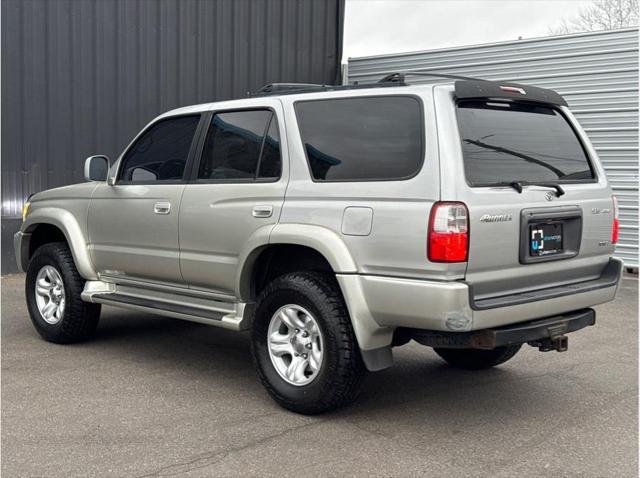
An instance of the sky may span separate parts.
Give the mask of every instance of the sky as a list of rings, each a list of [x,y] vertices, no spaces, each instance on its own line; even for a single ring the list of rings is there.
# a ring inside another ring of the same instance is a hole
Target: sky
[[[562,17],[572,18],[583,7],[593,3],[587,0],[346,0],[343,63],[350,57],[366,56],[398,52],[416,51],[510,40],[547,36],[549,26],[555,26]]]

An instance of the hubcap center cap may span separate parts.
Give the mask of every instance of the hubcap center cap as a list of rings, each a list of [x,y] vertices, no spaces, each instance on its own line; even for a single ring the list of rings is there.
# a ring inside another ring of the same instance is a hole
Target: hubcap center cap
[[[291,344],[295,352],[299,354],[305,353],[309,349],[308,344],[312,344],[312,340],[309,338],[304,338],[294,335],[291,339]]]

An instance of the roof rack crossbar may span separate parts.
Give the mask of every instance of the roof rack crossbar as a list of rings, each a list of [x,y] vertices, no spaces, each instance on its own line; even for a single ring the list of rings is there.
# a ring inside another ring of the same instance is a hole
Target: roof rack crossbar
[[[387,75],[375,83],[368,83],[360,84],[356,82],[353,84],[341,85],[298,83],[272,83],[264,86],[254,93],[248,93],[247,96],[260,96],[283,95],[299,93],[306,93],[371,88],[380,87],[407,86],[405,80],[406,76],[418,76],[442,78],[458,80],[485,81],[474,78],[464,76],[418,71],[404,71],[402,72],[395,72]]]
[[[406,76],[418,76],[431,77],[452,79],[477,81],[482,79],[458,75],[443,74],[426,72],[416,71],[406,71],[404,72],[395,72],[387,75],[377,82],[380,83],[400,83],[405,84],[405,80]]]
[[[376,83],[358,84],[338,85],[316,84],[292,83],[277,83],[265,85],[256,92],[252,94],[248,92],[248,96],[253,97],[294,94],[299,93],[307,93],[361,89],[381,87],[391,87],[404,86],[404,84],[391,82],[385,83]]]
[[[296,83],[272,83],[264,86],[260,88],[257,92],[258,94],[263,93],[271,93],[283,91],[299,90],[304,89],[320,89],[326,86],[322,84]]]

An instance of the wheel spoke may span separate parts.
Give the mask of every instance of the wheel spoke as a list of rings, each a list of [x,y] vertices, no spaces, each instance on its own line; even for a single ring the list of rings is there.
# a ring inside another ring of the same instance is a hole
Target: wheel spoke
[[[57,312],[56,316],[60,319],[62,319],[63,313],[64,315],[65,303],[65,299],[62,299],[58,305]]]
[[[288,378],[293,381],[296,382],[303,380],[305,377],[304,373],[309,362],[308,359],[299,356],[293,358],[287,369],[286,373]]]
[[[292,348],[287,335],[281,334],[278,332],[274,332],[270,337],[269,342],[269,346],[271,351],[275,356],[279,357],[287,354],[292,355]]]
[[[38,280],[37,281],[37,286],[50,290],[54,285],[48,281],[43,277]]]
[[[53,284],[57,282],[54,274],[51,267],[47,267],[45,270],[46,277],[48,278],[49,282]]]
[[[51,287],[45,287],[41,285],[39,280],[36,290],[37,294],[44,297],[48,297]]]
[[[313,331],[314,327],[314,323],[313,319],[309,316],[305,314],[304,317],[304,326],[305,330],[311,334]]]
[[[280,317],[281,319],[290,329],[303,328],[304,325],[298,315],[298,312],[292,308],[286,308],[281,312]]]
[[[320,366],[322,358],[322,354],[316,343],[313,343],[311,353],[309,356],[309,364],[312,371],[316,371]]]
[[[47,319],[50,319],[53,315],[57,308],[57,303],[56,305],[54,301],[49,301],[42,311],[43,316]]]

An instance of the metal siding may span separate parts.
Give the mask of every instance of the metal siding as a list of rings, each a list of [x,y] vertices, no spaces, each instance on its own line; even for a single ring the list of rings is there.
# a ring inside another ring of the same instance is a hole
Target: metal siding
[[[83,159],[98,152],[115,158],[141,127],[158,114],[179,106],[241,97],[265,84],[275,82],[336,83],[341,55],[344,0],[124,0],[102,1],[50,0],[3,0],[1,5],[2,73],[2,187],[3,249],[12,248],[9,229],[15,229],[15,222],[3,219],[20,217],[23,201],[30,193],[83,180]],[[5,258],[2,264],[3,272],[15,270],[14,264]]]
[[[621,211],[621,233],[616,255],[624,260],[626,267],[639,267],[638,249],[638,28],[582,34],[408,53],[348,59],[348,82],[373,82],[391,72],[413,70],[474,76],[491,80],[509,80],[553,89],[565,97],[571,109],[589,136],[597,151],[619,202]],[[440,80],[413,77],[411,83],[432,83]]]

